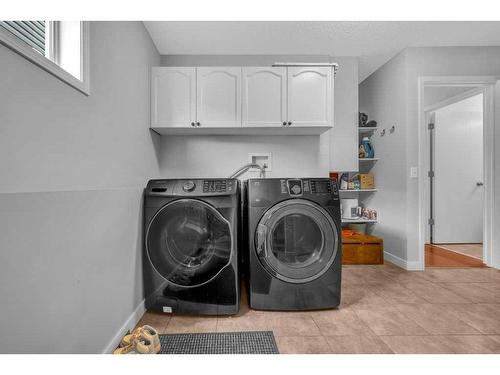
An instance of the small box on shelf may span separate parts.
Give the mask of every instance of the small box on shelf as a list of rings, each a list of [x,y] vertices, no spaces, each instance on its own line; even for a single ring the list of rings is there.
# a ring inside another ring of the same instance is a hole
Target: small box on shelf
[[[360,186],[361,189],[375,189],[375,187],[374,176],[371,174],[359,174]]]

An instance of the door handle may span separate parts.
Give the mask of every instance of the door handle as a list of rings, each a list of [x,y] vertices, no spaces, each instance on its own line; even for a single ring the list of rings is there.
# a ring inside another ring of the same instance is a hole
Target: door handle
[[[485,184],[482,182],[476,182],[476,185],[478,186],[482,186]]]
[[[262,257],[267,257],[267,228],[265,225],[259,224],[257,228],[257,254]]]

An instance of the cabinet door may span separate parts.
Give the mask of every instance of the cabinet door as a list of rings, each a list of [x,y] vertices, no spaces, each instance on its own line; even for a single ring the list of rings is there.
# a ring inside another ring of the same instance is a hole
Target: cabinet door
[[[243,126],[254,127],[281,127],[286,119],[286,68],[282,67],[249,67],[243,69],[242,78],[243,82],[242,103],[242,122]]]
[[[200,127],[241,127],[241,67],[201,67],[197,69],[197,120]]]
[[[332,96],[332,67],[288,67],[288,121],[292,122],[292,126],[331,126],[333,117],[332,112],[333,107]]]
[[[196,68],[168,67],[152,67],[151,122],[151,126],[170,127],[191,127],[196,120]]]

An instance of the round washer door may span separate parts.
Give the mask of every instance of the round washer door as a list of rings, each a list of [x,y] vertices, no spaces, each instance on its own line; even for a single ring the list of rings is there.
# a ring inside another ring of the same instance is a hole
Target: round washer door
[[[269,209],[262,217],[257,227],[255,235],[255,245],[257,253],[262,264],[272,275],[284,281],[294,283],[303,283],[311,281],[323,275],[331,266],[338,250],[338,230],[331,217],[325,209],[313,202],[301,199],[294,199],[281,202]]]
[[[153,218],[147,230],[146,237],[146,250],[152,265],[160,275],[173,284],[183,287],[193,287],[207,283],[217,276],[231,261],[232,247],[233,238],[230,223],[212,206],[202,201],[194,199],[180,199],[164,205]]]

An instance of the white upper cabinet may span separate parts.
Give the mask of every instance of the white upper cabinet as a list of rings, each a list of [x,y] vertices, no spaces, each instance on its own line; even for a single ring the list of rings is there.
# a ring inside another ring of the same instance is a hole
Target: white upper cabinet
[[[288,112],[287,121],[291,123],[291,127],[320,126],[331,126],[333,117],[332,86],[332,67],[288,67]]]
[[[242,71],[242,83],[243,87],[242,94],[242,123],[244,127],[282,127],[287,120],[286,107],[286,98],[287,80],[285,67],[244,67]]]
[[[333,68],[329,66],[287,67],[153,67],[151,87],[151,128],[161,134],[241,134],[264,135],[304,135],[321,134],[333,126]]]
[[[192,127],[196,121],[196,68],[170,67],[154,67],[152,70],[151,101],[151,119],[152,127],[158,126],[167,127]]]
[[[241,127],[241,67],[199,67],[197,70],[197,121],[200,127]]]

